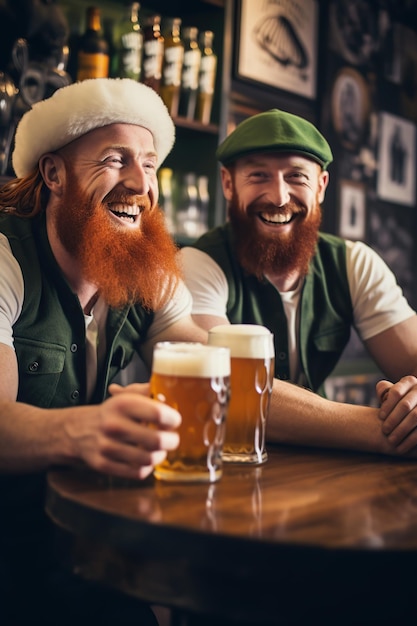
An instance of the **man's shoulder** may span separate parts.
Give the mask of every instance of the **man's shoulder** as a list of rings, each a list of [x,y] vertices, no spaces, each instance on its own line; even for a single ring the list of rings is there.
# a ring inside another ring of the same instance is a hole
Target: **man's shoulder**
[[[198,238],[191,246],[204,251],[209,251],[216,248],[224,247],[227,242],[229,238],[229,227],[227,223],[222,225],[215,227],[211,229]]]
[[[313,263],[323,263],[326,265],[335,265],[342,269],[346,267],[346,256],[347,244],[346,240],[336,235],[320,232],[318,237],[316,253],[313,258]]]
[[[330,247],[346,249],[346,240],[339,236],[332,234],[319,231],[318,244],[320,246],[330,246]]]
[[[319,232],[316,249],[316,252],[311,261],[312,273],[322,275],[324,273],[327,275],[341,276],[346,276],[347,259],[346,246],[346,240],[336,235],[322,232]]]

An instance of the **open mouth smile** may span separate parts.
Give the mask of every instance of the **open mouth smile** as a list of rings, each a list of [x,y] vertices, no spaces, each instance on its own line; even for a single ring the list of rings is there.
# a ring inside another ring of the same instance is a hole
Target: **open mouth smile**
[[[123,204],[117,205],[113,204],[109,204],[108,206],[111,213],[117,218],[121,220],[132,224],[136,223],[139,219],[140,215],[143,209],[137,205],[131,205]]]
[[[266,224],[277,225],[284,225],[288,224],[297,218],[299,214],[290,212],[286,213],[273,214],[269,213],[261,212],[263,213],[258,213],[258,217],[260,218],[262,222]]]

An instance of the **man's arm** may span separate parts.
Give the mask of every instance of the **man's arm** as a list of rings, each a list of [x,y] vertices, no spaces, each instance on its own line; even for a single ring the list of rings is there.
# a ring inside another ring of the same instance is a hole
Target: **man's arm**
[[[393,381],[397,381],[402,377],[408,375],[413,375],[417,376],[417,314],[402,322],[364,341],[364,344],[377,365],[386,376]]]
[[[319,447],[324,447],[399,456],[402,452],[393,445],[382,432],[381,425],[378,415],[378,409],[364,406],[341,403],[328,400],[308,390],[286,382],[275,379],[273,387],[267,430],[267,440],[271,442]],[[417,449],[413,449],[408,455],[417,457]]]
[[[417,314],[364,342],[368,350],[380,368],[393,382],[381,381],[377,386],[377,390],[381,403],[379,417],[382,421],[382,431],[391,445],[396,447],[398,453],[404,454],[417,447]]]
[[[13,348],[0,342],[0,398],[1,398],[7,401],[15,401],[17,397],[18,387],[18,369],[16,356]]]
[[[150,474],[155,464],[160,462],[166,457],[166,451],[178,447],[178,434],[169,431],[180,424],[180,416],[173,408],[150,399],[148,385],[140,385],[140,393],[125,392],[107,400],[100,405],[60,409],[44,409],[17,402],[18,375],[16,358],[13,348],[0,343],[0,472],[7,473],[35,472],[56,464],[75,464],[84,463],[96,470],[123,477],[140,479]],[[150,430],[149,423],[154,423],[158,427]]]
[[[267,439],[271,442],[298,445],[347,449],[385,454],[398,455],[402,452],[394,447],[381,431],[381,423],[378,417],[378,409],[356,405],[345,404],[327,400],[312,392],[290,383],[274,379],[267,429]],[[229,323],[227,318],[205,315],[192,315],[195,321],[207,330],[215,325]],[[417,456],[417,450],[411,454]]]
[[[195,322],[191,316],[186,316],[164,329],[147,341],[142,344],[140,351],[142,357],[150,370],[151,370],[153,347],[159,341],[185,341],[207,343],[207,333],[203,326],[201,326]]]

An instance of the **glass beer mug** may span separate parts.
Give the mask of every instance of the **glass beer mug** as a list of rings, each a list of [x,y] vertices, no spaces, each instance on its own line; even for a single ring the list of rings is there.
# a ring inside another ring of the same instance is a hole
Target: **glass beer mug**
[[[232,324],[213,327],[209,332],[209,345],[229,347],[231,356],[231,396],[227,419],[225,440],[223,450],[223,460],[229,462],[262,464],[268,459],[265,442],[266,426],[273,381],[275,356],[273,335],[265,326],[249,324]]]
[[[178,410],[183,418],[179,428],[180,444],[176,450],[169,451],[165,460],[155,468],[154,474],[157,479],[169,481],[182,481],[215,482],[222,476],[222,451],[224,440],[226,412],[228,407],[230,391],[230,351],[226,348],[188,342],[159,342],[154,347],[152,372],[150,384],[152,397],[168,404]]]

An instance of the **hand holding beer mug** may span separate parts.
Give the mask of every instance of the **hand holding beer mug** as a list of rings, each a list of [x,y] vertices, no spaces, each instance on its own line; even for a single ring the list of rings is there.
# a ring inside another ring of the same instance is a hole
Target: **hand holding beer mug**
[[[268,414],[274,374],[274,363],[275,359],[273,335],[265,326],[246,324],[233,324],[213,327],[209,332],[209,345],[230,347],[231,361],[231,397],[227,416],[226,433],[223,449],[223,461],[230,462],[262,464],[268,459],[265,445],[266,421]]]
[[[169,481],[184,481],[215,482],[222,476],[222,451],[224,440],[226,412],[228,407],[230,391],[230,352],[228,348],[211,346],[188,342],[160,342],[154,346],[152,371],[150,386],[152,397],[173,407],[179,411],[182,417],[182,422],[179,428],[180,442],[178,449],[169,452],[166,459],[154,469],[154,474],[157,479]]]

